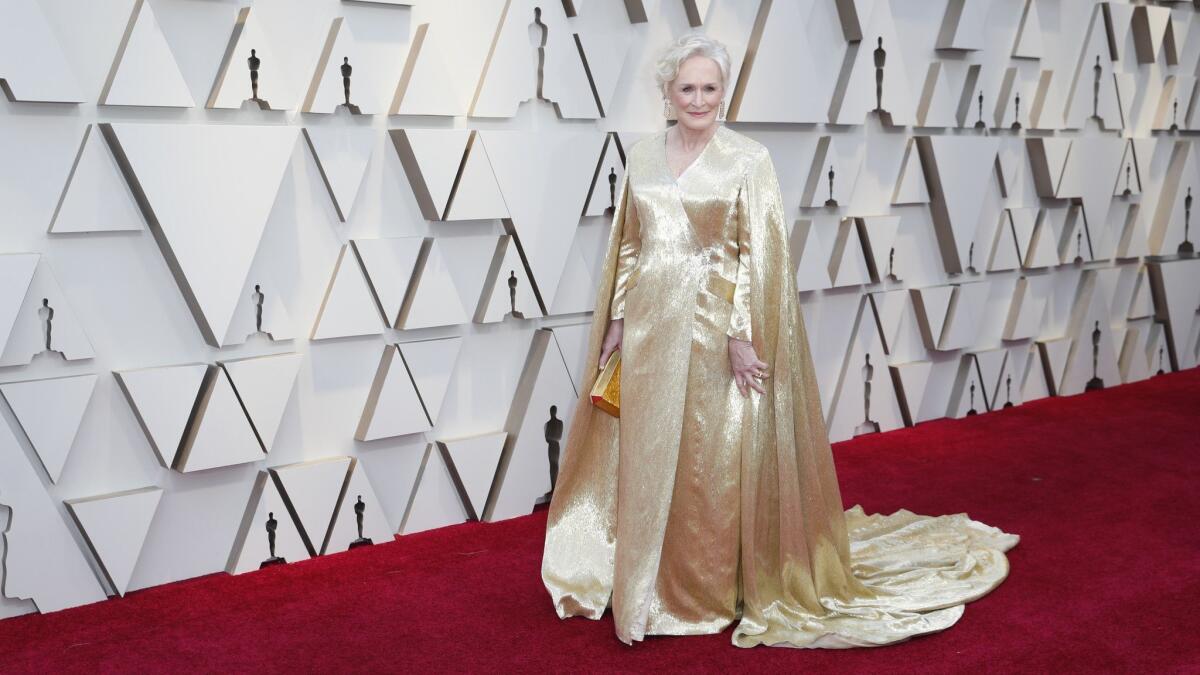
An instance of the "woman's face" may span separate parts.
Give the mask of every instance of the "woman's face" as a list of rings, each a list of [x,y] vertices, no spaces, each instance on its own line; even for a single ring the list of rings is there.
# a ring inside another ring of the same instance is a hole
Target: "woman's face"
[[[677,122],[694,131],[702,131],[715,124],[719,107],[724,95],[724,85],[719,67],[715,61],[705,56],[695,55],[684,60],[680,65],[677,76],[668,86],[668,94],[669,100],[676,113]]]

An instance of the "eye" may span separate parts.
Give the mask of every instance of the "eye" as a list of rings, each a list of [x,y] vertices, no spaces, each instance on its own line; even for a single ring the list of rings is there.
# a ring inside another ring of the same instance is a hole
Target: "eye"
[[[687,92],[691,91],[692,89],[693,88],[689,85],[682,87],[682,91]]]

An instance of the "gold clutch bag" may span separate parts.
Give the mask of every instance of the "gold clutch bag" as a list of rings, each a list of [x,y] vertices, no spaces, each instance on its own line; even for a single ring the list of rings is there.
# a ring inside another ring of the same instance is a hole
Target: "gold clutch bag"
[[[594,405],[601,410],[615,417],[620,417],[620,352],[616,351],[611,355],[602,372],[598,375],[590,392],[591,399]]]

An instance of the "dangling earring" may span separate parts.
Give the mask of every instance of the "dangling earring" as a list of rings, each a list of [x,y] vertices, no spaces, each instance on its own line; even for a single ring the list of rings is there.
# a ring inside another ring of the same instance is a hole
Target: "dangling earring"
[[[664,117],[669,119],[671,115],[670,107],[670,103],[668,99],[664,99]]]
[[[722,100],[719,107],[718,120],[724,121],[726,113],[725,102],[726,101]]]

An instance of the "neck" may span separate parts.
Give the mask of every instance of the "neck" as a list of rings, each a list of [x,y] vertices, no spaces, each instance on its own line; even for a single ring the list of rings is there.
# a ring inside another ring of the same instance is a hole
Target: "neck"
[[[715,123],[703,129],[695,130],[689,128],[681,124],[677,123],[673,126],[675,134],[681,145],[686,150],[691,150],[706,143],[716,133],[717,127]]]

